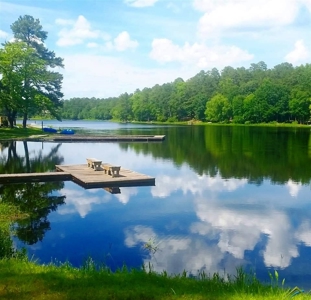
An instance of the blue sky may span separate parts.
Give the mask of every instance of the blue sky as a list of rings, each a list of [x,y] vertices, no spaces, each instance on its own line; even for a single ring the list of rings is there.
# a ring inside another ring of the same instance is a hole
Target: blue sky
[[[64,74],[63,88],[64,98],[79,97],[94,97],[103,98],[117,96],[125,92],[129,93],[142,88],[174,81],[178,76],[186,80],[202,70],[206,71],[215,67],[220,70],[229,65],[235,67],[244,66],[248,68],[251,63],[266,62],[269,68],[286,61],[298,65],[311,62],[311,0],[128,0],[14,0],[0,1],[0,43],[12,40],[11,24],[21,16],[27,14],[39,19],[43,27],[48,33],[46,46],[64,59],[65,68],[58,71]]]

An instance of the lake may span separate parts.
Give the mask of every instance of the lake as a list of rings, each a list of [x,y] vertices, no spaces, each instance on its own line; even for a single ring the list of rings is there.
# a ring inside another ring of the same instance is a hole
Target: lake
[[[253,270],[261,280],[269,280],[268,271],[278,270],[281,279],[286,278],[287,285],[311,288],[311,199],[310,195],[311,163],[311,147],[310,128],[300,128],[205,126],[169,126],[129,124],[87,121],[44,121],[44,125],[72,129],[89,134],[165,134],[167,139],[163,142],[135,143],[49,143],[29,142],[3,143],[1,147],[0,167],[2,173],[52,171],[56,164],[77,164],[86,163],[86,157],[95,157],[116,165],[155,177],[156,186],[120,187],[120,193],[112,194],[103,188],[87,190],[72,182],[64,182],[4,185],[0,187],[2,201],[19,201],[23,209],[30,214],[29,218],[15,225],[16,237],[12,238],[17,248],[25,247],[29,255],[42,263],[69,261],[72,265],[79,266],[89,257],[108,266],[114,270],[125,265],[131,267],[152,266],[153,270],[160,272],[164,270],[171,274],[182,273],[184,269],[195,276],[200,270],[210,274],[216,272],[234,274],[237,267],[241,266]]]

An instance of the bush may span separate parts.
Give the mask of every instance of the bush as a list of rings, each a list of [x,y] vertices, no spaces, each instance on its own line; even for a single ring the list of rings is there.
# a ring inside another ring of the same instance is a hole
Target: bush
[[[175,116],[173,117],[168,118],[168,120],[166,121],[171,122],[178,122],[178,120]]]

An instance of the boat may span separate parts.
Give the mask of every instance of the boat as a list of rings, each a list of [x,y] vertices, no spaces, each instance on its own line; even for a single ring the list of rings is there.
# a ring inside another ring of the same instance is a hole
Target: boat
[[[57,130],[53,128],[49,127],[44,127],[43,130],[44,132],[53,133],[57,133]]]
[[[60,131],[60,134],[70,134],[68,135],[73,134],[75,133],[74,130],[70,129],[64,129]]]

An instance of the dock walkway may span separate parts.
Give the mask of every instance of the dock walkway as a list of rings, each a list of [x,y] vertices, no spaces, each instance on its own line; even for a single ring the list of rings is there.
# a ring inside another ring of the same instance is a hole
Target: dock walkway
[[[113,177],[105,172],[104,168],[100,167],[98,171],[94,171],[94,169],[88,167],[86,163],[79,165],[55,165],[57,172],[35,173],[4,174],[0,174],[0,184],[35,182],[62,181],[72,181],[87,189],[94,188],[105,188],[139,186],[155,186],[155,178],[126,169],[121,168],[118,177]]]
[[[25,140],[31,141],[50,142],[160,142],[165,140],[165,135],[114,135],[96,136],[74,135],[50,135],[46,136],[39,136],[35,137],[35,136],[29,137]]]

